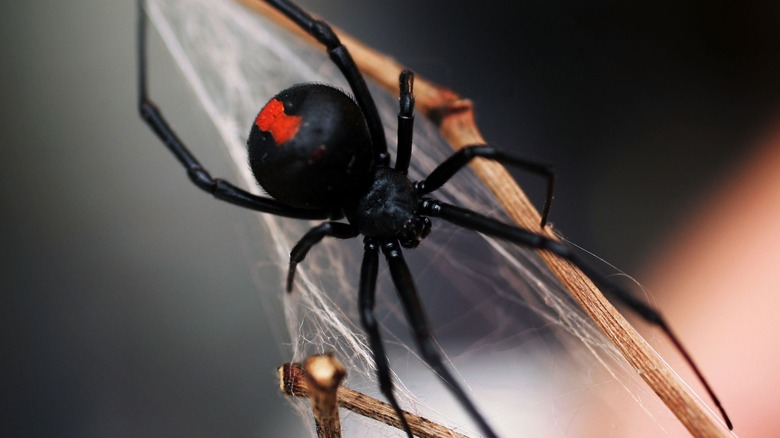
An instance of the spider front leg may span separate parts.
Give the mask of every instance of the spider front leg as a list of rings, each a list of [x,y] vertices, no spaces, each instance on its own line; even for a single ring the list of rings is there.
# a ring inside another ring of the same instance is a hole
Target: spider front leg
[[[419,214],[441,218],[456,225],[523,246],[548,251],[572,263],[604,291],[622,303],[639,316],[665,333],[685,359],[689,366],[693,370],[715,404],[729,429],[732,429],[732,423],[720,401],[698,367],[658,310],[637,298],[633,294],[612,282],[578,257],[569,245],[523,229],[503,223],[469,210],[451,205],[429,198],[423,198],[420,202]]]
[[[382,242],[382,250],[387,260],[394,285],[401,299],[404,310],[423,360],[449,388],[459,402],[477,424],[486,437],[497,437],[495,433],[447,367],[443,363],[440,352],[433,340],[433,336],[411,274],[402,254],[401,249],[396,240]]]
[[[385,396],[399,418],[403,429],[410,438],[413,436],[411,429],[395,397],[393,390],[394,386],[392,380],[389,363],[385,351],[378,324],[374,312],[375,296],[378,267],[378,244],[373,238],[364,238],[364,255],[361,269],[359,291],[359,311],[362,325],[368,336],[371,349],[374,358],[380,390]]]
[[[473,159],[479,157],[490,159],[506,165],[511,165],[532,173],[545,177],[547,184],[547,191],[541,219],[541,228],[546,225],[554,193],[555,173],[552,167],[546,164],[523,159],[506,154],[488,145],[474,145],[464,147],[456,152],[441,164],[426,178],[416,183],[417,192],[420,196],[431,193],[442,186]],[[406,173],[411,161],[415,102],[413,91],[414,79],[414,73],[409,70],[403,70],[399,77],[399,90],[398,139],[395,169],[402,172]]]
[[[505,165],[510,165],[541,176],[547,180],[547,192],[541,218],[541,228],[546,225],[554,193],[555,173],[553,168],[546,164],[522,159],[502,152],[495,148],[488,145],[473,145],[464,147],[456,152],[443,162],[426,178],[416,183],[417,192],[420,196],[431,193],[442,186],[473,159],[479,157],[490,159]]]
[[[415,101],[413,91],[414,73],[409,70],[403,70],[399,77],[399,104],[397,142],[397,147],[395,169],[405,173],[407,172],[411,160],[414,118],[414,109]]]

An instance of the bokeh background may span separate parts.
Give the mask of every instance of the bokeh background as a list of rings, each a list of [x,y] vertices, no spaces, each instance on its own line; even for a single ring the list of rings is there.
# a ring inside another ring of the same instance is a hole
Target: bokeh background
[[[0,328],[2,335],[0,432],[5,436],[301,436],[299,421],[275,391],[274,368],[286,359],[280,298],[260,296],[251,274],[253,252],[241,238],[252,233],[240,210],[218,203],[193,188],[179,167],[136,116],[135,105],[135,10],[133,1],[5,2],[0,5],[2,126],[0,157]],[[476,101],[479,125],[488,141],[503,149],[555,164],[559,178],[551,220],[566,237],[650,284],[666,254],[702,216],[718,216],[717,195],[740,183],[755,155],[778,147],[771,135],[780,116],[780,9],[775,2],[654,2],[641,5],[618,2],[477,2],[456,5],[446,1],[300,2],[366,42],[396,57],[414,70]],[[211,144],[219,139],[162,48],[153,53],[160,93],[155,97],[187,140]],[[740,403],[761,386],[754,382],[737,398],[738,382],[721,384],[723,401],[739,398],[734,419],[739,431],[769,433],[771,426],[750,426],[753,410]],[[717,329],[698,333],[739,333],[739,322],[714,308],[705,321]],[[729,366],[755,362],[750,350],[726,341],[717,351],[733,358]],[[216,174],[228,174],[229,166],[218,154],[201,157]],[[757,309],[770,305],[749,288],[733,291]],[[541,204],[543,184],[535,179],[517,176]],[[737,368],[713,371],[717,375],[744,373]],[[659,302],[674,303],[653,287]],[[686,317],[669,308],[671,321]],[[731,250],[742,253],[738,239]],[[767,325],[757,339],[777,325]]]

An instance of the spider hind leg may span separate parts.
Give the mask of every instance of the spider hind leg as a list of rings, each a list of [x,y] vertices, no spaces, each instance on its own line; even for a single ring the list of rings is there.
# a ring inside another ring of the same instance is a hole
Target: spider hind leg
[[[387,165],[390,158],[388,152],[382,124],[375,102],[371,96],[365,81],[348,50],[341,42],[336,34],[326,22],[315,19],[305,11],[287,0],[264,0],[271,6],[289,18],[304,31],[314,38],[325,47],[332,61],[339,69],[349,84],[354,94],[355,99],[360,107],[366,120],[371,136],[376,163],[380,165]]]
[[[148,20],[145,10],[145,0],[137,0],[137,62],[138,66],[137,77],[138,92],[137,101],[139,114],[152,131],[174,156],[184,168],[195,186],[223,201],[245,208],[276,215],[302,219],[324,219],[328,218],[330,211],[323,209],[305,209],[293,207],[274,199],[255,195],[225,180],[212,177],[201,163],[182,141],[149,95],[148,82],[147,47]]]

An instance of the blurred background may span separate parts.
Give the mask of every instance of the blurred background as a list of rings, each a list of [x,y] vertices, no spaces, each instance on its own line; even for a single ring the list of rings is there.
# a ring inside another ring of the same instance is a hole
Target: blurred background
[[[780,397],[772,384],[773,346],[760,343],[779,328],[770,312],[780,296],[773,267],[780,241],[777,183],[769,177],[779,174],[777,122],[780,117],[780,9],[775,2],[656,2],[652,4],[533,2],[482,2],[455,6],[450,2],[401,0],[390,2],[299,2],[357,37],[397,58],[415,71],[476,101],[479,128],[494,146],[556,165],[559,179],[550,221],[569,239],[632,274],[647,287],[705,369],[744,436],[768,436],[780,427],[771,412]],[[2,434],[15,436],[300,436],[300,423],[275,390],[274,368],[287,359],[280,297],[260,297],[251,274],[256,265],[242,237],[252,233],[241,211],[212,200],[192,187],[179,166],[135,115],[135,2],[4,2],[0,7],[3,143],[0,153],[0,257],[0,322],[2,330]],[[163,49],[153,50],[159,93],[155,98],[188,141],[213,144],[219,139]],[[519,181],[541,205],[543,183],[518,174]],[[215,175],[230,174],[218,153],[201,157]]]

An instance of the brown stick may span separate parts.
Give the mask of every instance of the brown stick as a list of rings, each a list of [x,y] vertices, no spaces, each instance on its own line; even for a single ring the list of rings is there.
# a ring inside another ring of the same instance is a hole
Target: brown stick
[[[319,355],[308,357],[304,363],[304,374],[306,385],[309,390],[309,395],[312,405],[318,438],[341,438],[341,428],[338,410],[337,391],[346,374],[344,367],[333,355]]]
[[[694,437],[725,437],[734,436],[704,405],[607,300],[589,279],[570,263],[541,250],[539,255],[574,298],[651,388],[690,432]],[[466,145],[486,143],[475,124],[473,105],[454,92],[417,76],[415,84],[416,108],[438,125],[442,135],[456,151]],[[493,161],[479,159],[472,162],[472,168],[481,180],[494,194],[515,223],[526,229],[546,234],[551,238],[558,239],[551,226],[540,228],[540,214],[503,166]],[[398,77],[404,67],[391,58],[370,48],[339,29],[334,29],[343,43],[351,53],[361,71],[392,92],[398,92]],[[261,12],[289,30],[315,43],[310,37],[276,11],[257,0],[238,0]]]
[[[339,406],[352,411],[358,414],[401,430],[402,426],[392,407],[388,404],[354,390],[343,387],[338,387],[335,399]],[[278,367],[280,390],[287,395],[313,398],[318,396],[309,382],[309,369],[295,363],[288,363]],[[417,415],[404,411],[404,415],[414,435],[423,438],[449,437],[456,438],[466,438],[466,436],[453,431],[444,426]],[[333,356],[328,355],[322,356],[312,356],[306,360],[306,364],[313,361],[318,363],[319,372],[328,375],[331,368],[338,367],[331,364],[332,360],[338,362]],[[320,435],[320,423],[318,418],[317,422],[318,436],[336,437],[341,435]]]

